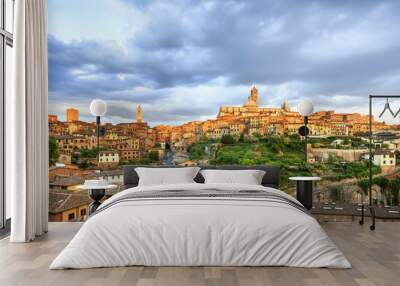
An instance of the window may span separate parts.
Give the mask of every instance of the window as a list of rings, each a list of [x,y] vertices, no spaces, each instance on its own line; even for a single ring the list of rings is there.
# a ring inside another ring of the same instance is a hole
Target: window
[[[0,72],[0,144],[0,228],[4,228],[6,220],[10,218],[10,195],[6,193],[4,168],[5,152],[4,148],[5,144],[5,129],[6,125],[5,123],[6,97],[11,91],[11,73],[12,61],[13,29],[13,20],[14,0],[0,0],[0,61],[1,65]]]
[[[75,218],[75,214],[73,213],[69,213],[68,216],[68,220],[70,221],[74,219]]]
[[[85,216],[86,214],[86,208],[84,208],[80,210],[80,216]]]

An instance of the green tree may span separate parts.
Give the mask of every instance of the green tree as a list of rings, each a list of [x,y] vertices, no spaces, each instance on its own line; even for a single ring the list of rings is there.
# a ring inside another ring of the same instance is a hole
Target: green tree
[[[149,159],[154,162],[158,162],[159,160],[159,153],[155,151],[153,151],[149,153]]]
[[[390,205],[398,205],[399,203],[399,198],[400,182],[400,178],[397,178],[397,179],[389,181],[388,187],[389,191],[389,197]]]
[[[80,153],[79,157],[82,158],[97,158],[97,148],[94,148],[90,149],[82,149],[78,152]],[[99,150],[100,151],[107,150],[104,148],[100,147]]]
[[[86,160],[83,161],[78,164],[78,166],[79,168],[84,169],[88,168],[88,167],[92,165]]]
[[[400,161],[400,151],[396,150],[395,153],[396,161],[396,165],[398,165]]]
[[[189,146],[188,150],[189,158],[192,160],[198,160],[207,159],[207,155],[209,154],[209,151],[207,153],[206,149],[209,150],[209,146],[208,148],[206,143],[195,143],[190,146]]]
[[[206,135],[202,135],[200,139],[200,142],[208,142],[209,140],[209,139]]]
[[[255,161],[252,159],[248,158],[244,158],[239,161],[240,165],[248,165],[246,166],[251,165],[255,165]]]
[[[369,187],[369,180],[367,179],[363,179],[358,181],[358,185],[362,190],[365,195],[368,195]]]
[[[262,135],[260,133],[256,132],[255,131],[252,135],[253,139],[256,139],[254,140],[259,141],[261,138],[262,140]]]
[[[57,161],[59,156],[58,145],[56,140],[55,137],[51,136],[49,138],[49,164],[50,166],[54,165]]]
[[[223,143],[225,145],[231,145],[235,143],[235,140],[233,136],[229,134],[224,134],[221,139],[221,143]]]
[[[282,147],[279,143],[275,142],[271,142],[267,145],[272,152],[278,154],[278,153],[282,153]]]

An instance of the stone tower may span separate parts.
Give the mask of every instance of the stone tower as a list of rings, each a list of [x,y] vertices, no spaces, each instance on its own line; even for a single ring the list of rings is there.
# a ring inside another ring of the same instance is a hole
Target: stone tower
[[[136,109],[136,117],[137,123],[142,123],[142,109],[140,105],[138,105]]]
[[[73,108],[68,108],[66,111],[66,118],[67,122],[70,122],[79,121],[79,111],[77,109]]]
[[[252,89],[251,90],[249,100],[253,101],[258,107],[258,90],[255,85],[254,85]]]
[[[254,107],[258,107],[258,89],[254,85],[250,92],[250,96],[247,99],[247,101],[244,106],[247,107],[251,106]]]

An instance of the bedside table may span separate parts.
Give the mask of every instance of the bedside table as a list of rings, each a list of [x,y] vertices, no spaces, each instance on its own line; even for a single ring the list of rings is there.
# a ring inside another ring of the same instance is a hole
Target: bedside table
[[[297,199],[300,203],[302,203],[305,208],[309,210],[312,208],[313,202],[313,181],[317,181],[322,179],[319,177],[309,177],[305,176],[303,177],[290,177],[289,179],[293,181],[296,181],[297,185],[296,193]]]
[[[89,216],[97,210],[97,209],[101,204],[101,200],[105,195],[107,189],[116,188],[117,186],[118,185],[109,184],[104,180],[86,180],[84,185],[79,186],[80,189],[83,189],[88,191],[89,198],[90,197],[93,201],[89,206]]]

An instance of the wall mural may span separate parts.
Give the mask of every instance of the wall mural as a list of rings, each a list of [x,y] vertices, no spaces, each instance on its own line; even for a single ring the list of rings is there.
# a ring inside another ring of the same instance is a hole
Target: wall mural
[[[309,6],[286,1],[252,1],[248,3],[232,1],[166,1],[90,0],[84,1],[48,0],[49,28],[49,79],[50,221],[84,220],[87,216],[90,199],[79,187],[87,179],[102,178],[113,184],[122,185],[122,166],[127,164],[192,166],[200,165],[277,165],[281,171],[281,189],[294,196],[296,184],[288,178],[295,176],[317,176],[323,178],[315,185],[313,213],[325,218],[328,213],[335,220],[348,220],[361,213],[361,204],[368,202],[369,168],[370,164],[373,182],[371,200],[377,207],[377,216],[398,217],[400,136],[399,120],[400,100],[384,98],[375,102],[371,128],[373,133],[370,146],[369,135],[368,95],[377,91],[398,91],[400,86],[398,70],[400,37],[398,28],[400,20],[395,12],[400,4],[395,1],[342,4],[320,1]],[[297,106],[304,101],[312,102],[315,110],[307,117],[308,139],[298,133],[305,121]],[[96,123],[96,114],[89,107],[93,99],[101,99],[107,104],[107,110]],[[117,188],[107,191],[106,197],[118,192]],[[369,161],[369,146],[375,151]]]

